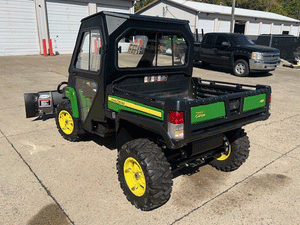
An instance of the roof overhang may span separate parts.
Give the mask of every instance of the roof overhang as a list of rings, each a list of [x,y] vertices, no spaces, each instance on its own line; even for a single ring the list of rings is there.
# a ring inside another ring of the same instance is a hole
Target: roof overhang
[[[143,12],[149,8],[150,8],[155,5],[161,2],[168,2],[179,6],[189,10],[192,11],[196,12],[194,13],[199,13],[199,10],[196,9],[192,7],[187,6],[171,0],[156,0],[154,1],[140,9],[135,12],[135,14],[139,14]]]
[[[161,2],[169,3],[175,5],[179,6],[180,8],[189,10],[195,12],[195,14],[199,14],[204,13],[209,14],[220,15],[231,16],[231,7],[227,6],[223,6],[215,5],[210,4],[201,2],[186,1],[182,1],[182,4],[180,1],[166,0],[156,0],[145,6],[134,13],[139,14],[143,12],[157,4]],[[295,19],[277,14],[276,13],[266,12],[255,10],[244,9],[240,8],[236,8],[235,12],[235,16],[240,17],[249,17],[259,19],[271,20],[282,21],[290,23],[296,23],[298,26],[300,23],[300,21]],[[212,10],[201,7],[201,9],[191,6],[192,5],[198,5],[202,4],[215,8]],[[252,13],[251,15],[247,15],[247,11]]]

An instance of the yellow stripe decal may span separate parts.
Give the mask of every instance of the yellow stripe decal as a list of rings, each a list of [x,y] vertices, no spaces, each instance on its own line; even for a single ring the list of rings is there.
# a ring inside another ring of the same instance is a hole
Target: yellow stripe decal
[[[112,102],[120,105],[123,106],[133,109],[149,114],[160,118],[162,117],[162,113],[158,111],[147,108],[133,103],[118,99],[108,96],[108,100]]]

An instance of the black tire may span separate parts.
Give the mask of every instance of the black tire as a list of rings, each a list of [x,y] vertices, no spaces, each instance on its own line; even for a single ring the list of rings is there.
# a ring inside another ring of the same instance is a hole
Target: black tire
[[[144,211],[149,211],[159,207],[166,203],[169,200],[172,189],[173,180],[172,179],[171,167],[161,149],[153,142],[147,139],[135,139],[124,144],[118,153],[117,166],[119,183],[127,199],[136,207]],[[131,162],[133,162],[132,166],[128,166]],[[131,184],[132,180],[134,185]],[[133,167],[137,167],[134,170]]]
[[[72,109],[70,101],[66,100],[68,101],[62,101],[58,106],[56,109],[56,114],[55,118],[57,127],[59,132],[63,137],[65,139],[69,141],[75,142],[81,140],[83,136],[83,132],[78,132],[80,131],[79,126],[79,120],[73,117]]]
[[[249,67],[248,62],[242,59],[237,60],[234,64],[234,66],[233,71],[236,76],[243,77],[248,76],[250,71],[249,72]]]
[[[215,160],[214,158],[209,164],[217,169],[225,172],[229,172],[233,171],[237,169],[245,162],[249,155],[249,151],[250,145],[249,139],[247,135],[243,129],[239,129],[232,131],[225,134],[226,138],[226,139],[224,147],[224,152],[221,154],[215,156]],[[228,143],[226,145],[226,142],[230,142]]]

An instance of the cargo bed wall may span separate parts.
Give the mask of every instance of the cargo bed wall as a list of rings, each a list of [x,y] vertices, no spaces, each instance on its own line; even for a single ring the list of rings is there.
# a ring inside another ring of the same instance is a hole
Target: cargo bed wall
[[[195,99],[194,94],[193,86],[191,83],[191,78],[183,75],[168,75],[166,81],[158,81],[154,79],[149,81],[145,81],[145,76],[141,77],[129,78],[125,79],[114,86],[114,90],[122,92],[126,92],[128,94],[137,95],[154,100],[156,99],[164,101],[168,98],[173,97],[171,98],[188,99]],[[149,76],[152,77],[158,77],[156,76]]]
[[[215,134],[237,128],[252,122],[259,120],[266,120],[269,116],[269,106],[271,90],[270,86],[257,85],[257,86],[237,84],[204,80],[197,78],[193,78],[195,86],[197,99],[189,103],[189,108],[186,119],[191,122],[187,124],[186,133],[191,139],[193,135],[198,136],[205,133],[205,137],[208,134]]]

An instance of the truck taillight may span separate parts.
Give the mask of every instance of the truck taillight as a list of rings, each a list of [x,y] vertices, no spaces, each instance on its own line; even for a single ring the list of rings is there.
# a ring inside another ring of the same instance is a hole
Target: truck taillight
[[[175,112],[173,111],[168,114],[168,132],[171,138],[177,140],[183,139],[184,137],[184,113],[182,112]]]

